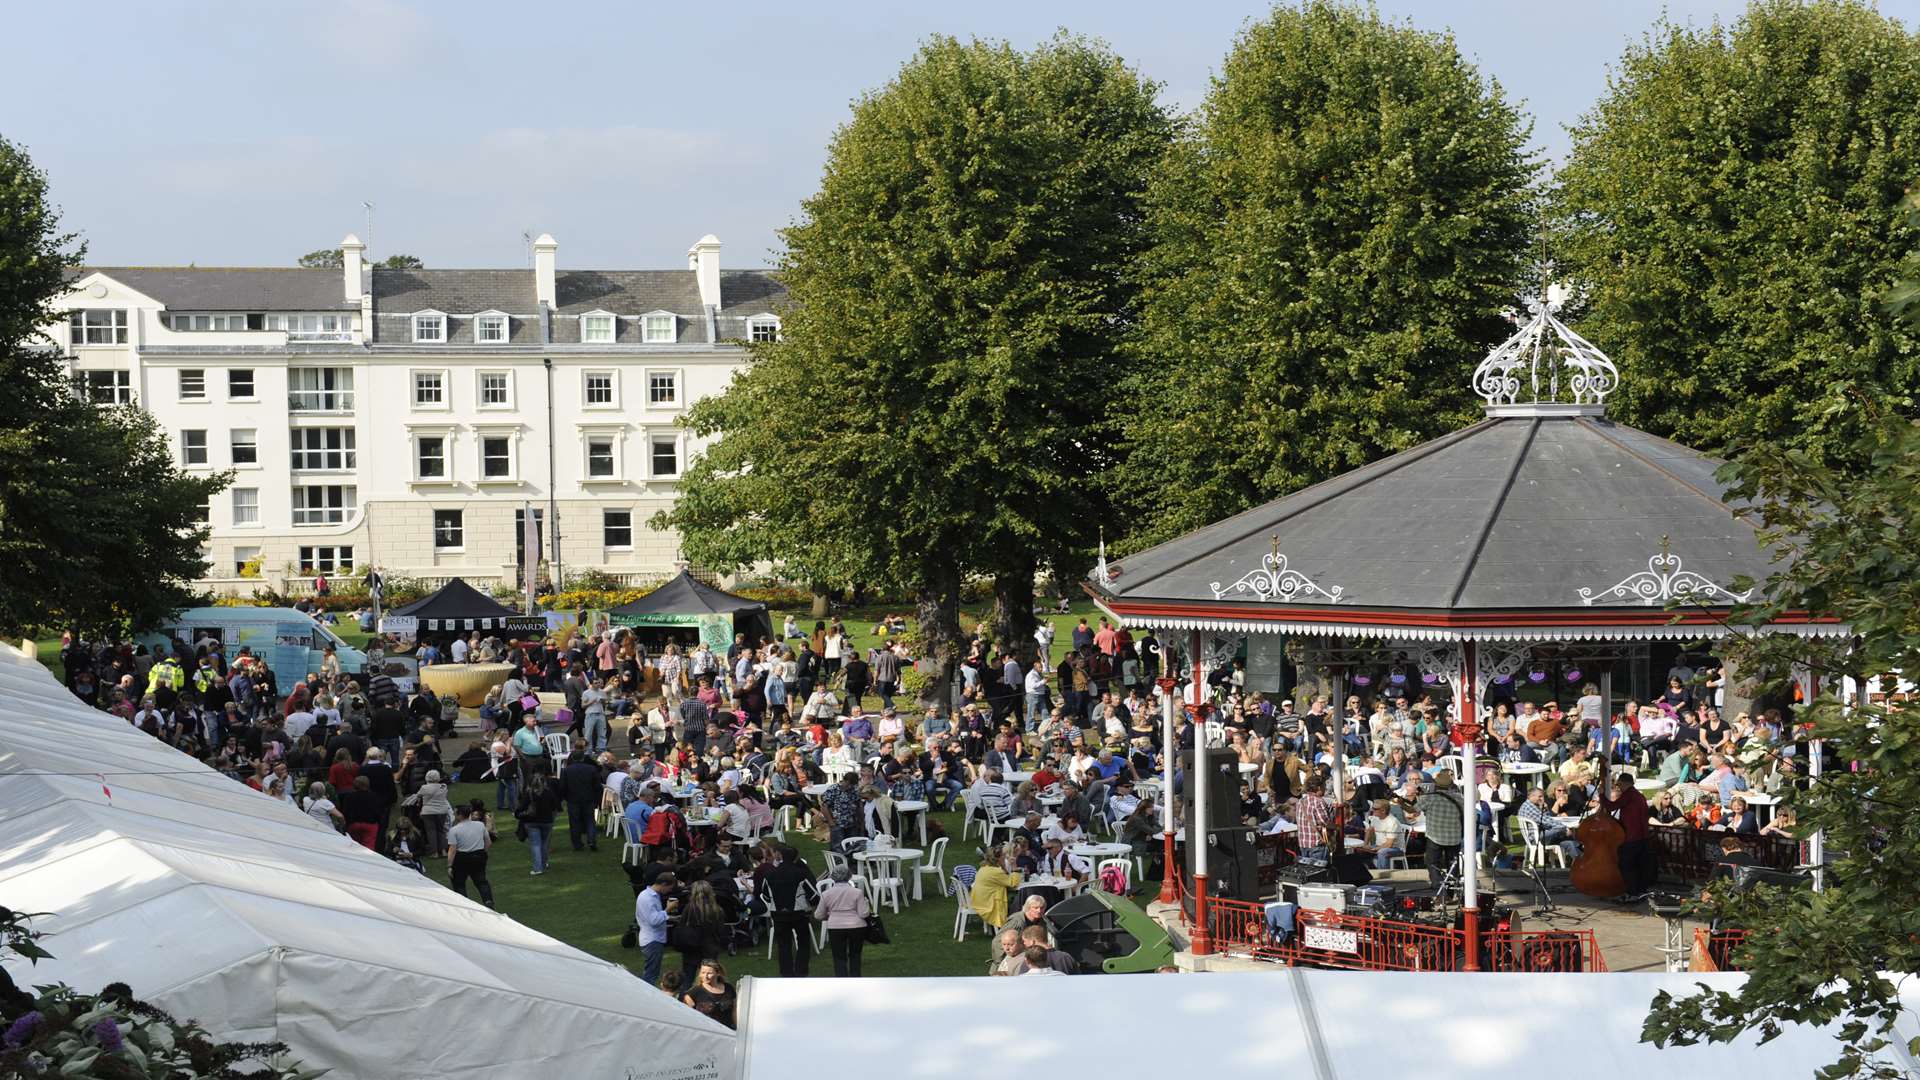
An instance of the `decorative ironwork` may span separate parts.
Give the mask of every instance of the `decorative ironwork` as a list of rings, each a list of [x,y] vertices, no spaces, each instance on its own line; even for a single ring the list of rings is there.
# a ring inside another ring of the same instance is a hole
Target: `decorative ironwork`
[[[1662,537],[1660,552],[1650,557],[1647,569],[1633,573],[1612,586],[1597,592],[1586,587],[1577,590],[1583,604],[1590,606],[1608,599],[1637,599],[1647,607],[1679,599],[1723,598],[1744,603],[1753,590],[1736,593],[1695,572],[1683,569],[1680,557],[1670,552],[1668,537]]]
[[[1554,317],[1565,302],[1565,290],[1559,286],[1548,286],[1543,297],[1530,298],[1526,306],[1532,317],[1511,337],[1487,355],[1473,373],[1472,388],[1488,405],[1543,404],[1601,405],[1619,382],[1618,369],[1604,353]],[[1562,369],[1567,371],[1563,399]]]
[[[1331,603],[1340,603],[1344,590],[1343,586],[1322,587],[1307,575],[1290,567],[1287,556],[1279,551],[1278,535],[1273,538],[1273,551],[1262,557],[1262,566],[1249,572],[1233,584],[1224,587],[1218,582],[1209,583],[1215,599],[1220,600],[1231,594],[1251,593],[1257,599],[1263,601],[1290,601],[1316,595],[1324,597]]]
[[[1212,636],[1206,639],[1203,646],[1203,662],[1207,673],[1227,669],[1237,656],[1246,635],[1230,635],[1228,636]]]

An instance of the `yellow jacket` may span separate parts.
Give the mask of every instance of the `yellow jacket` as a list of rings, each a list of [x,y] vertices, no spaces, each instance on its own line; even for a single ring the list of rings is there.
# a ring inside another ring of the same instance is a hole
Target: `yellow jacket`
[[[1009,891],[1020,886],[1022,876],[1016,873],[1011,874],[994,864],[980,866],[975,878],[970,899],[971,905],[989,928],[998,928],[1007,921],[1008,913]]]

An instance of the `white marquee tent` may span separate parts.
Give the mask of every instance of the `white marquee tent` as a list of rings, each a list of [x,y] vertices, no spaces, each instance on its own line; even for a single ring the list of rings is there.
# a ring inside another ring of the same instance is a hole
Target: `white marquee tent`
[[[1680,994],[1701,980],[1730,986],[1740,975],[1372,973],[1276,968],[1269,972],[1042,978],[864,979],[857,994],[826,980],[743,979],[739,1054],[740,1080],[779,1080],[808,1074],[839,1080],[926,1080],[979,1075],[1058,1077],[1093,1075],[1334,1080],[1416,1077],[1426,1080],[1463,1080],[1540,1075],[1557,1080],[1629,1080],[1636,1077],[1739,1077],[1743,1080],[1807,1080],[1840,1052],[1830,1031],[1792,1027],[1765,1047],[1751,1037],[1723,1046],[1657,1048],[1638,1039],[1649,1001],[1662,987]],[[1913,1020],[1920,992],[1909,988],[1897,1042],[1920,1034]],[[831,1017],[831,1039],[822,1039],[821,1018]],[[1914,1062],[1901,1057],[1894,1063],[1914,1074]],[[1059,1023],[1022,1022],[1039,1016]]]
[[[11,959],[7,969],[22,986],[61,981],[90,992],[111,981],[126,981],[137,995],[232,1040],[283,1040],[308,1065],[331,1067],[339,1077],[523,1078],[543,1073],[574,1078],[704,1078],[730,1074],[734,1034],[648,987],[625,970],[535,932],[369,851],[285,805],[245,788],[119,721],[76,702],[42,666],[14,649],[0,648],[0,905],[52,915],[34,922],[54,959],[33,967]]]

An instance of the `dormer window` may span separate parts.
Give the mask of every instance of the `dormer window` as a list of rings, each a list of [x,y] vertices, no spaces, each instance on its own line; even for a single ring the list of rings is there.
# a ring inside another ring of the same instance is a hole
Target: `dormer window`
[[[491,311],[480,313],[474,317],[474,339],[477,344],[505,344],[509,338],[509,317],[503,313]]]
[[[445,313],[434,311],[416,312],[412,318],[414,343],[444,343],[446,339],[446,330],[447,322]]]
[[[676,339],[677,325],[677,317],[670,313],[652,313],[644,316],[643,327],[644,331],[643,342],[650,344],[674,343]]]
[[[615,340],[615,316],[605,312],[595,312],[581,316],[581,331],[580,336],[582,343],[593,344],[612,344]]]
[[[778,340],[779,322],[777,317],[770,315],[758,315],[748,319],[748,336],[750,341],[757,343],[773,342]]]

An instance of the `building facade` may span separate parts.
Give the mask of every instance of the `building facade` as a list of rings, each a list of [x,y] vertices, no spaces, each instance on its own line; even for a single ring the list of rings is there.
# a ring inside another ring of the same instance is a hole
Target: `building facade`
[[[523,579],[525,513],[535,516],[543,550],[533,556],[571,572],[597,568],[634,583],[668,574],[680,556],[676,535],[651,528],[651,515],[673,504],[681,476],[701,444],[676,423],[692,402],[725,389],[752,341],[776,338],[784,292],[769,271],[722,271],[719,240],[706,235],[690,249],[685,271],[559,271],[554,239],[536,240],[532,269],[389,269],[364,266],[364,245],[347,236],[340,269],[89,267],[78,273],[49,334],[95,401],[139,403],[155,416],[187,471],[234,470],[233,484],[205,509],[211,527],[209,588],[243,595],[265,584],[288,590],[320,573],[338,576],[372,564],[387,574],[488,584]]]

